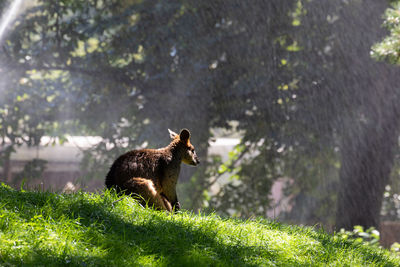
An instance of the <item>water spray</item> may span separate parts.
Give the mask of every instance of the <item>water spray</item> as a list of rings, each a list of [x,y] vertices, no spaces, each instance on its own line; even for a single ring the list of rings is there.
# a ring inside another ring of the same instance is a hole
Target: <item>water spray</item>
[[[7,27],[15,18],[20,11],[20,7],[23,1],[24,0],[16,0],[9,4],[8,6],[4,11],[1,17],[0,24],[0,44],[1,42],[3,37],[6,32]]]

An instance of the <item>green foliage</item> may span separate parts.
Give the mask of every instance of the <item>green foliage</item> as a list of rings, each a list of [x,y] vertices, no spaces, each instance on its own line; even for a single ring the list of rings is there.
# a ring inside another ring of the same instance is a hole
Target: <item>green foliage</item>
[[[386,10],[384,16],[384,21],[383,26],[389,31],[389,35],[383,39],[380,43],[375,44],[372,48],[371,54],[375,59],[380,60],[385,60],[393,64],[400,65],[400,1],[392,1],[392,7]]]
[[[400,196],[398,190],[392,190],[392,186],[386,186],[384,196],[381,215],[383,220],[395,221],[400,219]]]
[[[370,245],[331,236],[321,231],[316,231],[311,228],[285,225],[260,219],[243,221],[230,219],[222,219],[214,215],[195,215],[184,211],[177,214],[170,214],[140,207],[131,197],[123,197],[122,201],[118,201],[118,196],[109,191],[99,194],[91,194],[79,192],[71,195],[45,192],[18,192],[2,184],[0,188],[0,265],[22,265],[123,266],[191,266],[195,265],[232,266],[253,266],[257,265],[296,266],[312,265],[317,266],[365,266],[395,266],[400,264],[400,259],[386,251]]]
[[[371,227],[365,230],[362,226],[355,226],[353,231],[347,231],[343,229],[340,230],[340,232],[336,233],[335,237],[341,238],[345,240],[351,239],[352,241],[353,239],[356,244],[359,244],[364,243],[378,246],[379,244],[380,235],[378,231],[373,227]]]
[[[396,242],[392,244],[390,250],[397,253],[400,253],[400,243]]]
[[[289,35],[289,28],[293,27],[291,20],[296,19],[303,13],[301,2],[291,3],[262,1],[250,6],[238,0],[228,4],[224,1],[171,1],[160,4],[150,1],[63,1],[59,2],[39,1],[23,18],[9,36],[4,49],[10,63],[8,68],[16,73],[4,88],[18,88],[16,93],[4,101],[3,138],[9,138],[13,146],[25,143],[36,146],[42,135],[62,136],[66,134],[101,135],[105,140],[87,152],[83,164],[88,177],[102,179],[111,163],[117,156],[127,150],[147,142],[153,147],[164,145],[168,140],[164,130],[187,127],[191,129],[197,141],[196,147],[202,157],[206,157],[207,145],[211,127],[227,127],[227,121],[241,120],[243,129],[248,127],[246,120],[254,118],[254,123],[258,123],[270,114],[276,114],[273,120],[277,128],[284,119],[286,104],[275,104],[290,95],[295,86],[291,86],[289,90],[277,90],[279,85],[289,83],[285,76],[271,83],[271,77],[282,71],[274,61],[259,59],[284,58],[299,49],[295,42]],[[199,197],[192,202],[201,203],[205,185],[210,184],[204,173],[207,168],[198,168],[194,195]],[[256,21],[268,17],[267,12],[274,18],[267,23],[257,23],[258,27],[254,27]],[[245,9],[250,15],[245,17],[240,14]],[[26,141],[24,136],[32,136],[33,141]],[[256,97],[266,101],[254,103]],[[264,49],[270,45],[274,49]]]

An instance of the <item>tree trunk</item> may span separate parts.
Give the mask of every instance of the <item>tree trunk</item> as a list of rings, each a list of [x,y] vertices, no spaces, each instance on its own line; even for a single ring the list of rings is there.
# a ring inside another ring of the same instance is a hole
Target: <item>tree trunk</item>
[[[380,214],[385,186],[388,184],[391,170],[393,163],[394,151],[397,146],[399,119],[398,69],[381,63],[374,62],[369,56],[371,46],[382,38],[385,33],[380,26],[383,21],[381,17],[388,4],[384,1],[365,0],[360,2],[353,1],[341,10],[342,24],[338,27],[342,50],[337,57],[345,63],[341,65],[341,76],[338,80],[345,81],[348,93],[345,97],[347,104],[342,107],[343,111],[339,119],[341,126],[341,163],[339,189],[337,202],[336,219],[336,226],[337,230],[341,228],[352,230],[355,225],[360,225],[367,228],[373,226],[377,228],[379,224]]]
[[[337,230],[343,228],[350,230],[356,225],[360,225],[366,228],[373,227],[378,228],[383,197],[385,187],[388,183],[391,170],[393,164],[394,150],[397,145],[398,132],[397,134],[398,125],[397,112],[389,108],[390,115],[379,117],[382,121],[375,124],[373,120],[367,125],[363,126],[358,133],[350,130],[344,135],[341,147],[342,159],[342,163],[340,173],[340,185],[337,203],[336,226]]]

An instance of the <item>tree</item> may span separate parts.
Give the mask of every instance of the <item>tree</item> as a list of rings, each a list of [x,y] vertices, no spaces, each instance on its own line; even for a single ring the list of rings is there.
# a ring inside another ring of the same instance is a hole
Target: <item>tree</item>
[[[398,74],[396,68],[369,60],[365,55],[370,54],[370,48],[383,34],[378,27],[380,23],[380,17],[377,11],[382,12],[386,7],[385,3],[378,2],[369,3],[373,8],[369,13],[365,10],[344,14],[345,17],[352,16],[360,27],[362,25],[372,33],[367,37],[362,37],[362,31],[357,32],[363,41],[360,45],[351,47],[349,43],[343,42],[344,45],[350,48],[348,59],[352,62],[351,69],[344,69],[352,72],[355,77],[359,77],[360,82],[354,85],[362,94],[358,97],[359,101],[356,105],[355,113],[356,125],[353,121],[353,129],[345,124],[342,130],[342,161],[339,197],[337,216],[337,226],[349,229],[356,225],[367,227],[373,226],[378,227],[383,196],[385,186],[389,183],[389,178],[393,162],[395,148],[397,143],[399,124],[398,116],[400,111],[397,104],[399,99],[398,84]],[[351,37],[354,38],[354,32]]]
[[[224,190],[229,190],[225,203],[233,203],[231,193],[236,191],[245,192],[239,196],[236,209],[245,208],[251,213],[266,214],[257,204],[251,210],[252,196],[259,200],[260,192],[268,191],[260,185],[266,185],[272,181],[264,176],[271,175],[272,180],[285,175],[293,178],[290,193],[297,195],[293,199],[294,211],[301,211],[302,222],[314,223],[321,221],[329,222],[337,202],[336,227],[351,228],[355,225],[378,226],[380,210],[384,188],[388,181],[394,154],[398,125],[396,104],[398,97],[396,85],[398,81],[395,69],[372,61],[369,57],[370,46],[384,33],[379,30],[379,17],[386,4],[381,2],[357,1],[340,2],[330,1],[311,1],[295,9],[301,16],[292,15],[293,27],[287,27],[287,35],[280,38],[285,52],[281,54],[285,66],[276,67],[280,83],[271,86],[266,92],[267,96],[259,98],[266,101],[256,102],[255,115],[250,122],[257,121],[258,128],[244,118],[239,118],[239,122],[245,132],[244,142],[250,142],[258,155],[247,164],[243,165],[237,176],[243,183],[235,186],[234,182]],[[272,116],[268,112],[274,100],[268,102],[268,96],[276,97],[274,90],[281,89],[281,111],[275,109]],[[248,80],[256,80],[253,75]],[[305,213],[304,205],[309,205]],[[340,165],[339,172],[335,166]],[[282,120],[277,119],[280,114]],[[338,191],[338,195],[331,191]]]
[[[213,106],[212,75],[210,65],[221,52],[215,48],[221,28],[215,27],[220,19],[216,13],[222,2],[205,3],[173,1],[161,5],[150,1],[108,1],[60,1],[56,2],[38,1],[12,33],[5,48],[10,71],[18,71],[14,79],[4,86],[5,90],[20,85],[21,91],[3,103],[7,105],[13,100],[19,101],[35,120],[50,124],[46,129],[39,125],[33,125],[36,143],[28,143],[34,146],[43,134],[61,136],[72,133],[101,135],[105,140],[88,153],[84,163],[86,168],[96,170],[87,175],[102,178],[113,159],[127,149],[149,141],[152,146],[164,145],[168,137],[166,129],[187,127],[193,131],[200,157],[205,158],[209,136],[209,123]],[[20,139],[28,134],[21,123],[3,133],[3,141],[18,133]],[[41,95],[35,106],[29,105],[27,100],[33,100],[32,95]],[[20,122],[22,113],[12,114],[16,121]],[[3,119],[5,124],[11,122],[8,116]],[[6,107],[4,114],[11,114]],[[11,139],[12,146],[18,142]],[[47,102],[52,108],[46,107]],[[43,115],[37,110],[43,110]],[[203,175],[197,175],[201,180]]]

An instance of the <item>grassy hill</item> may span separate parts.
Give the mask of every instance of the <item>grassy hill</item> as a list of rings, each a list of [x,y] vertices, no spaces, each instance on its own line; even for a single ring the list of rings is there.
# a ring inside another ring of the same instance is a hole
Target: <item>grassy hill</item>
[[[222,219],[217,216],[194,215],[186,212],[173,215],[143,208],[127,196],[121,201],[115,202],[119,197],[109,192],[96,194],[78,193],[69,195],[44,192],[22,192],[0,185],[0,265],[36,266],[41,265],[106,266],[303,266],[363,266],[367,265],[386,266],[400,266],[400,260],[387,251],[363,244],[358,244],[305,227],[290,226],[264,220],[248,221],[229,219]]]

